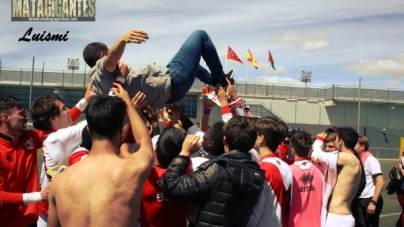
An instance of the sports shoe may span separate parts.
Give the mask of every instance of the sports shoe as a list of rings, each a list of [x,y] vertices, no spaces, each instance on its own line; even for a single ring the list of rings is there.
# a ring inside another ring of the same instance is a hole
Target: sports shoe
[[[234,72],[235,71],[231,70],[226,74],[224,75],[225,77],[221,80],[217,81],[219,80],[213,80],[212,84],[210,84],[214,87],[218,84],[219,84],[223,87],[227,87],[228,85],[228,81],[227,83],[226,77],[230,82],[232,86],[235,82],[233,78],[234,74]]]
[[[225,75],[225,76],[220,83],[222,87],[226,87],[228,86],[228,82],[227,82],[226,78],[230,81],[231,85],[234,85],[235,82],[233,78],[234,74],[234,72],[235,71],[231,70],[226,74]]]

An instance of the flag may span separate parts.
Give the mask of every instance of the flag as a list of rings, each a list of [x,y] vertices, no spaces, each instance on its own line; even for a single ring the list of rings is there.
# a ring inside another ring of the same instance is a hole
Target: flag
[[[274,61],[271,53],[269,49],[268,51],[269,53],[268,58],[268,62],[270,62],[273,69],[276,70],[275,66],[274,65]]]
[[[232,49],[228,46],[227,55],[227,59],[228,59],[232,60],[237,61],[243,64],[243,62],[241,60]]]
[[[257,68],[258,70],[258,65],[250,50],[248,48],[247,58],[248,62],[252,62],[252,63],[256,70]]]

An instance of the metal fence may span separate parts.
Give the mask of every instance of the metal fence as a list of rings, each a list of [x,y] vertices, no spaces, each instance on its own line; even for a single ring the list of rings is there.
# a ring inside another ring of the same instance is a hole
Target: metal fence
[[[370,147],[369,150],[377,159],[397,159],[398,162],[399,156],[399,149],[390,148],[374,147]]]
[[[276,98],[319,100],[335,100],[342,99],[357,100],[359,90],[357,86],[341,86],[335,85],[324,87],[305,87],[288,85],[241,82],[236,82],[235,87],[238,94],[242,95],[261,96]],[[90,80],[85,72],[59,71],[52,71],[42,70],[33,72],[33,85],[40,85],[71,86],[85,87]],[[367,87],[361,87],[361,100],[366,101],[378,101],[396,103],[404,103],[404,90],[397,90]],[[24,84],[31,83],[31,70],[23,69],[18,69],[0,68],[0,83],[5,83]],[[200,91],[204,85],[200,80],[196,80],[190,91]]]

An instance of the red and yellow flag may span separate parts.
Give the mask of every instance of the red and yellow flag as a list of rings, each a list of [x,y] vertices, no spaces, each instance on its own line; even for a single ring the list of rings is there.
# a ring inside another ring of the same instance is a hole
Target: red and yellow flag
[[[250,50],[248,48],[247,57],[248,62],[252,62],[253,65],[255,69],[258,69],[258,65]]]

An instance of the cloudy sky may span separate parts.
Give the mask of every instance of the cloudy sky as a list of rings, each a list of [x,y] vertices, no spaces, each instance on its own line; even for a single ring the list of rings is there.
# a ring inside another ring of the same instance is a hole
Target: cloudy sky
[[[358,78],[362,78],[362,86],[386,88],[404,89],[404,2],[400,0],[316,0],[294,1],[254,0],[249,1],[233,0],[113,0],[96,0],[96,22],[11,22],[11,0],[1,0],[0,5],[0,56],[3,68],[30,68],[35,55],[37,69],[42,69],[44,61],[45,69],[66,70],[67,58],[81,58],[81,70],[85,70],[81,51],[88,42],[101,41],[111,46],[122,34],[132,29],[140,29],[148,32],[150,39],[145,43],[128,45],[122,59],[133,67],[149,63],[167,64],[186,38],[193,30],[202,29],[208,32],[215,44],[225,69],[235,69],[235,79],[257,82],[288,84],[303,84],[299,80],[303,71],[312,71],[312,81],[310,86],[346,85],[358,86]],[[18,41],[31,26],[34,33],[64,34],[69,30],[67,42],[24,42]],[[231,47],[242,60],[243,64],[225,59],[227,45]],[[248,47],[259,64],[258,70],[253,68],[252,64],[245,62]],[[267,75],[268,47],[271,51],[275,62],[276,70],[269,69]]]

